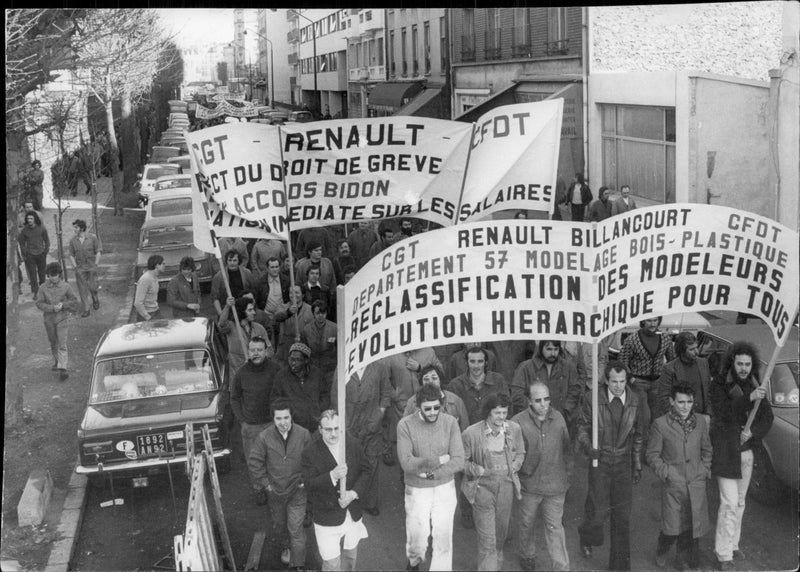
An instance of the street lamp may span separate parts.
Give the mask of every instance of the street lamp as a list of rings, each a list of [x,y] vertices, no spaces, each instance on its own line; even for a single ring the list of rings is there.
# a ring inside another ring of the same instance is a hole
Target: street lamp
[[[274,69],[273,50],[273,46],[271,41],[265,36],[254,30],[249,30],[252,32],[267,42],[269,46],[270,56],[270,62],[269,66],[270,70],[270,106],[275,107],[274,98]],[[244,30],[244,34],[247,35],[248,30]]]

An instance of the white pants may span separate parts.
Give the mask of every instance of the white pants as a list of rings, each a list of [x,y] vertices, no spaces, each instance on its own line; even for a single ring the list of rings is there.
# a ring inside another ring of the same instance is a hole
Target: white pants
[[[349,510],[347,510],[345,520],[341,525],[335,526],[325,526],[314,524],[315,535],[319,552],[322,560],[330,560],[341,555],[341,541],[344,537],[344,550],[351,550],[357,547],[361,539],[367,538],[368,534],[365,526],[363,522],[363,518],[356,522],[352,520]]]
[[[435,487],[423,488],[405,486],[406,535],[407,533],[406,551],[409,562],[413,566],[424,560],[428,543],[428,537],[432,535],[432,557],[430,565],[430,571],[452,571],[452,539],[453,519],[457,502],[454,480]]]
[[[753,450],[741,451],[741,479],[717,478],[720,497],[720,504],[717,517],[715,540],[715,553],[719,561],[730,561],[733,557],[733,551],[738,550],[741,531],[741,526],[745,505],[745,500],[753,469]]]

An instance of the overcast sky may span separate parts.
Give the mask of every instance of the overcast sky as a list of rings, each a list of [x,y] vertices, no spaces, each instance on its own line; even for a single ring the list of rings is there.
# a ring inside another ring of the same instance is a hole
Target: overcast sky
[[[232,41],[234,38],[233,9],[223,9],[158,9],[157,12],[161,15],[166,31],[176,34],[175,42],[180,46],[196,44],[200,42],[205,42],[209,44]],[[245,11],[245,25],[255,29],[256,15],[256,10],[249,9]]]

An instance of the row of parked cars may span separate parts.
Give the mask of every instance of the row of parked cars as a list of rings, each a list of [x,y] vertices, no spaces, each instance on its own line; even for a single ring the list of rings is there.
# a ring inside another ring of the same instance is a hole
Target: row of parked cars
[[[153,147],[148,163],[144,167],[139,180],[139,204],[145,211],[145,220],[141,229],[138,250],[136,280],[145,271],[148,257],[157,253],[164,257],[166,264],[165,271],[158,277],[162,288],[178,273],[180,259],[190,255],[195,261],[195,269],[201,284],[209,284],[218,266],[215,257],[194,247],[194,231],[192,221],[192,192],[194,181],[191,172],[191,161],[184,135],[190,124],[185,101],[170,101],[169,127],[162,133],[160,145]]]

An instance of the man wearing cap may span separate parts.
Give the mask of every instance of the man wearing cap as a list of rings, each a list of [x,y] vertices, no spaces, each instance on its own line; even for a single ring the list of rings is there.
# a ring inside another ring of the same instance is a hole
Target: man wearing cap
[[[283,368],[275,378],[271,395],[271,400],[282,398],[288,399],[292,406],[294,422],[310,431],[314,431],[318,428],[321,412],[330,407],[330,388],[323,373],[317,368],[310,364],[311,350],[306,344],[297,342],[290,347],[288,357],[288,367]]]

